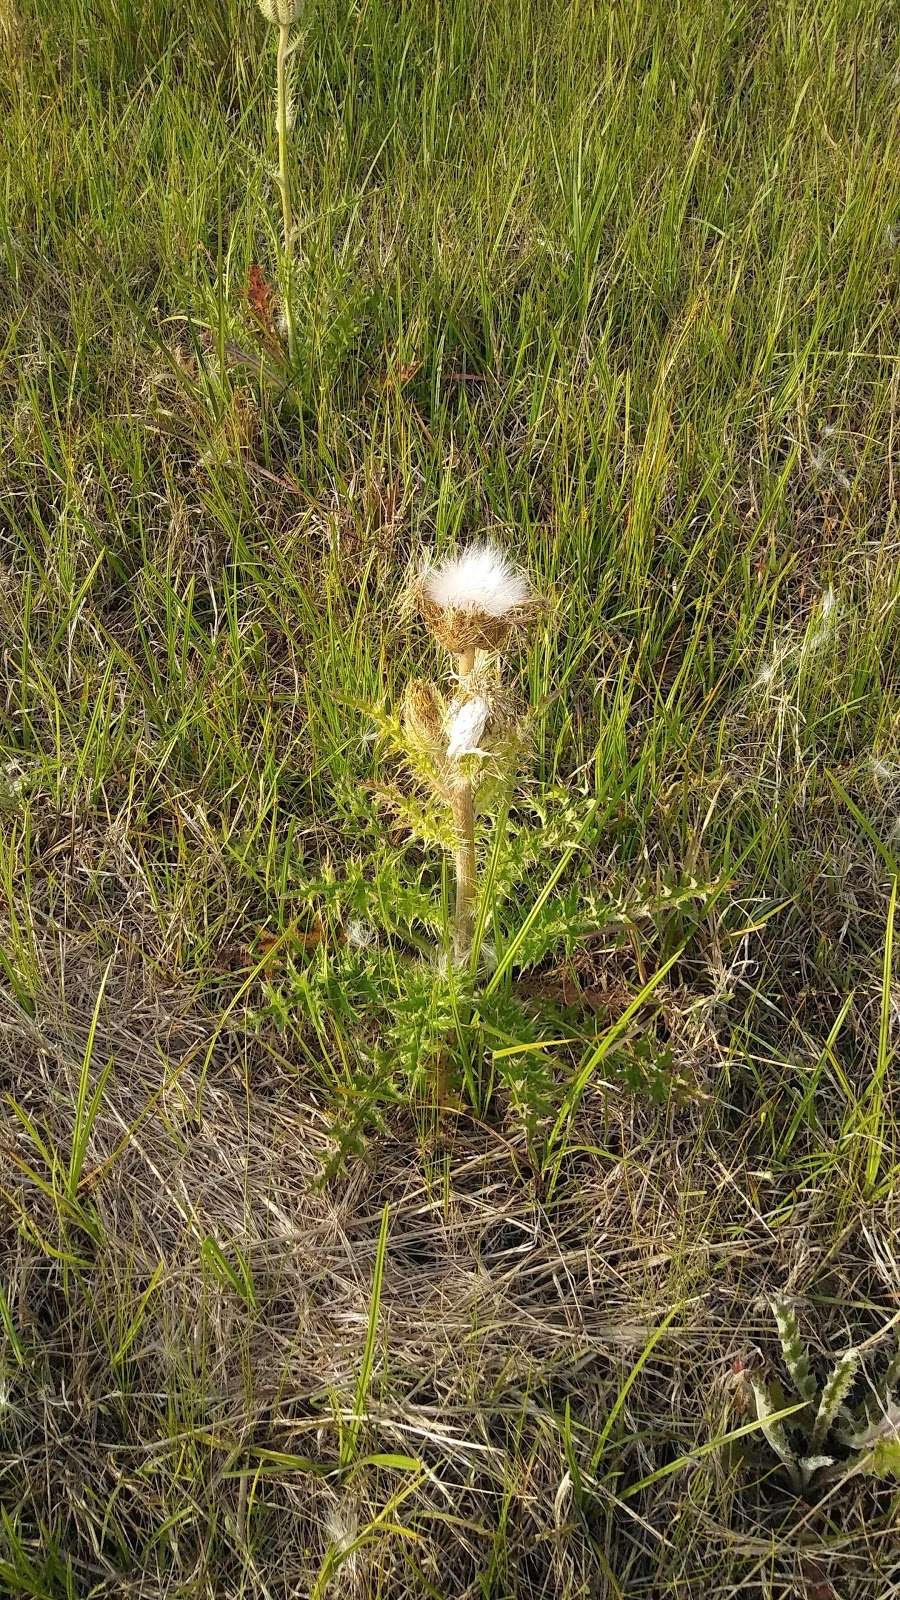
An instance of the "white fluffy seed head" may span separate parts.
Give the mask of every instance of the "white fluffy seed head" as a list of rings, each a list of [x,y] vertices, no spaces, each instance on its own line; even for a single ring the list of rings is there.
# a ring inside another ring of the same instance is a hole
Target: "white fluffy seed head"
[[[358,1517],[355,1510],[335,1504],[329,1510],[326,1521],[327,1534],[331,1542],[339,1553],[343,1554],[350,1550],[358,1537]]]
[[[484,697],[476,696],[460,704],[449,716],[447,727],[447,756],[455,758],[482,753],[480,747],[490,713],[489,703]]]
[[[443,610],[472,611],[492,618],[501,619],[529,604],[533,597],[529,579],[492,543],[485,541],[470,546],[460,553],[427,570],[422,581],[423,592],[427,601]]]

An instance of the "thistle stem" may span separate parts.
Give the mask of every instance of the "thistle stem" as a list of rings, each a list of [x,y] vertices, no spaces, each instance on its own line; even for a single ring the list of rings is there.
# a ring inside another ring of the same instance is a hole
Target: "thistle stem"
[[[456,882],[453,939],[454,957],[457,963],[466,963],[471,951],[476,874],[474,835],[474,807],[471,783],[467,781],[455,790],[452,801],[452,811],[456,840],[454,855]]]
[[[460,780],[453,793],[451,807],[456,841],[454,852],[456,887],[454,913],[453,946],[454,959],[459,965],[467,962],[471,951],[476,881],[476,869],[474,823],[474,801],[471,780]],[[467,650],[458,655],[458,678],[465,681],[474,668],[475,650]]]
[[[292,300],[293,219],[288,161],[288,115],[286,62],[291,24],[279,23],[276,69],[277,97],[278,171],[278,185],[281,193],[283,226],[283,237],[286,278],[284,296],[289,358],[293,361],[295,354],[295,336]]]

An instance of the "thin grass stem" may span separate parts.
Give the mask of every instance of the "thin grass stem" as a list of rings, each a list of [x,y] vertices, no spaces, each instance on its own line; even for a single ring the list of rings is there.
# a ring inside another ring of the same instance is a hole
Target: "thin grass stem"
[[[276,68],[277,96],[278,177],[282,206],[284,263],[284,305],[289,357],[293,362],[296,351],[296,343],[292,299],[293,275],[293,235],[294,227],[288,156],[288,104],[286,62],[289,45],[290,27],[289,23],[279,23]]]

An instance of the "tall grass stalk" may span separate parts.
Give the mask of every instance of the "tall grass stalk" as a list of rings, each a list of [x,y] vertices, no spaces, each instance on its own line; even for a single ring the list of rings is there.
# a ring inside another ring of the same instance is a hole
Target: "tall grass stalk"
[[[282,261],[283,305],[289,358],[293,364],[296,354],[296,336],[293,309],[293,269],[294,223],[289,162],[289,134],[291,122],[291,107],[288,83],[287,62],[291,47],[290,34],[299,9],[298,0],[259,0],[262,15],[277,29],[278,37],[276,59],[276,124],[278,153],[277,184],[280,192],[282,213]]]

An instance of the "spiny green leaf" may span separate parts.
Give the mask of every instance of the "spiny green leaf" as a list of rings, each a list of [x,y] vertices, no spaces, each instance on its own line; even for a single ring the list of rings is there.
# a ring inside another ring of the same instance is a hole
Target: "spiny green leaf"
[[[796,1315],[792,1307],[783,1299],[776,1299],[772,1303],[785,1364],[800,1398],[812,1403],[817,1393],[816,1381],[811,1372],[808,1353],[801,1336]]]
[[[768,1387],[762,1378],[754,1376],[751,1380],[756,1406],[757,1417],[761,1424],[764,1436],[774,1452],[788,1468],[792,1476],[796,1478],[798,1465],[796,1454],[791,1445],[786,1432],[781,1422],[774,1420],[774,1413],[779,1409],[775,1404]]]
[[[851,1348],[838,1358],[823,1388],[811,1435],[811,1448],[814,1453],[820,1448],[853,1384],[858,1365],[858,1353]]]
[[[884,1438],[877,1441],[868,1456],[862,1464],[862,1468],[867,1474],[884,1479],[900,1479],[900,1437]]]
[[[826,1455],[811,1455],[799,1458],[799,1464],[802,1486],[807,1487],[815,1473],[834,1464],[834,1458]]]

